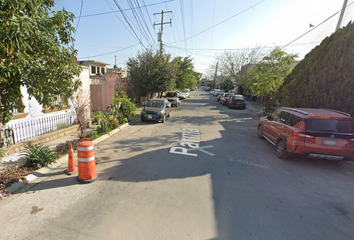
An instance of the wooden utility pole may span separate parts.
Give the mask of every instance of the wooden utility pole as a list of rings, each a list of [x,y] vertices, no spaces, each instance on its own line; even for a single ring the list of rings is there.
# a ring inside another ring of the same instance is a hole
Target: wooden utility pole
[[[217,73],[218,66],[218,62],[217,61],[216,68],[214,76],[213,89],[215,89],[215,85]]]
[[[340,16],[335,30],[336,32],[339,28],[341,24],[342,20],[347,4],[348,0],[344,0],[343,6],[341,11]]]
[[[155,13],[152,15],[161,14],[161,23],[160,23],[155,24],[154,22],[154,28],[156,24],[157,25],[161,25],[161,29],[159,33],[158,34],[158,40],[160,43],[160,51],[162,54],[163,46],[162,42],[163,36],[163,26],[164,24],[168,24],[172,25],[172,22],[170,18],[170,22],[168,22],[164,23],[163,21],[163,17],[164,13],[168,13],[171,12],[172,14],[172,11],[170,11],[164,12],[163,9],[161,13]]]

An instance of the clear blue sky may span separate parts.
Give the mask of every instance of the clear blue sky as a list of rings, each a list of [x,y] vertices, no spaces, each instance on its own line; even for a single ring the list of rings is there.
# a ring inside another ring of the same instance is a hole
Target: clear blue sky
[[[161,14],[153,14],[169,11],[173,13],[164,13],[164,22],[172,21],[172,26],[164,23],[163,30],[163,42],[165,46],[165,51],[175,56],[191,56],[196,70],[206,76],[211,64],[215,63],[215,55],[221,53],[226,49],[234,50],[260,46],[270,50],[276,46],[285,46],[308,31],[314,29],[284,49],[289,53],[299,53],[299,60],[326,37],[334,32],[339,18],[339,13],[325,22],[330,17],[342,8],[344,0],[201,0],[108,0],[58,0],[53,10],[65,9],[74,13],[76,17],[73,25],[77,30],[75,34],[75,47],[78,51],[78,60],[94,60],[109,63],[111,68],[115,63],[115,56],[117,56],[117,67],[126,67],[126,61],[147,47],[159,48],[157,36],[160,26],[153,27],[153,23],[161,23]],[[346,25],[354,16],[354,0],[348,0],[348,5],[341,26]],[[119,12],[119,8],[123,10],[124,15]],[[315,27],[309,28],[310,22]]]

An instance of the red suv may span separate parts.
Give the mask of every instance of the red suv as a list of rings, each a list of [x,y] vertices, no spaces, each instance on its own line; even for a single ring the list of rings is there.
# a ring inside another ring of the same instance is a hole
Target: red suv
[[[265,138],[276,147],[276,153],[277,157],[284,159],[293,154],[304,156],[310,156],[324,158],[331,160],[354,160],[354,119],[347,113],[329,109],[293,108],[288,108],[284,107],[270,115],[261,118],[258,125],[257,136],[259,139]]]
[[[229,109],[234,108],[238,108],[245,109],[246,107],[246,101],[244,96],[242,95],[234,95],[230,97],[229,102],[229,106],[228,104]]]

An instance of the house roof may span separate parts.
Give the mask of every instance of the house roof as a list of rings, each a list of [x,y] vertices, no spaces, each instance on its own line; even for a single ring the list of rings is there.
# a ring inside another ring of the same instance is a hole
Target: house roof
[[[111,64],[109,64],[93,60],[79,60],[81,61],[77,61],[81,64],[88,63],[98,65],[105,65],[106,66]]]

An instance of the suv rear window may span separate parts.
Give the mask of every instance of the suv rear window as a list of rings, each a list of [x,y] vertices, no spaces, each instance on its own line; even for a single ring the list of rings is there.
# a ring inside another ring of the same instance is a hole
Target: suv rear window
[[[288,122],[289,118],[291,115],[290,113],[282,111],[279,115],[278,120],[280,123],[286,124]]]
[[[298,123],[302,121],[302,118],[299,117],[295,115],[292,115],[289,121],[289,125],[292,126],[294,126]]]
[[[354,127],[354,121],[345,120],[327,119],[306,119],[305,122],[306,130],[309,131],[320,131],[331,132],[336,133],[334,132],[341,133],[353,133]]]
[[[177,97],[177,93],[175,92],[168,92],[166,95],[166,97]]]
[[[234,100],[244,100],[244,97],[233,97]]]

